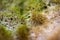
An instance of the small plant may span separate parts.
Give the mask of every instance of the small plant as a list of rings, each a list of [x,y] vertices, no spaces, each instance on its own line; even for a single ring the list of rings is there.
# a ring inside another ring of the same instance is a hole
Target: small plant
[[[0,40],[12,40],[11,32],[7,30],[5,26],[1,25],[0,26]]]
[[[17,28],[17,33],[16,31],[17,35],[18,40],[28,40],[29,32],[29,31],[26,25],[22,25]]]
[[[47,20],[47,18],[42,14],[35,11],[32,13],[31,20],[32,24],[36,25],[40,25],[44,24]]]

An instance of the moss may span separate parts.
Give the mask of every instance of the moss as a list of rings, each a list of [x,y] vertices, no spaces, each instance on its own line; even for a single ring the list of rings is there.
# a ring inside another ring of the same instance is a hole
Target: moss
[[[45,2],[44,2],[41,0],[27,0],[25,3],[25,7],[26,5],[25,10],[26,8],[25,12],[27,9],[27,11],[32,10],[36,10],[39,11],[37,10],[41,11],[46,8],[43,7],[46,6]]]
[[[12,40],[11,31],[8,31],[5,26],[1,25],[0,26],[0,40]]]
[[[35,25],[40,25],[44,24],[47,20],[47,18],[42,14],[35,11],[32,13],[31,20],[31,22]]]
[[[16,32],[17,34],[17,36],[18,40],[28,40],[29,32],[29,31],[26,25],[22,25],[18,27]]]

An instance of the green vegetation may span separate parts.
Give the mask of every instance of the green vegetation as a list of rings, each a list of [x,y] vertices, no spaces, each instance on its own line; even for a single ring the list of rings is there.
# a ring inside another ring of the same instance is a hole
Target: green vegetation
[[[42,12],[43,10],[47,9],[47,6],[46,6],[45,2],[43,2],[42,0],[1,0],[2,3],[0,5],[2,5],[3,8],[0,7],[2,9],[3,9],[2,12],[0,14],[2,14],[4,19],[6,17],[7,20],[10,20],[6,22],[9,22],[10,21],[10,24],[13,24],[17,20],[17,22],[21,22],[19,23],[20,24],[20,26],[17,27],[17,30],[16,30],[17,32],[16,33],[17,33],[17,37],[19,40],[28,40],[28,36],[29,36],[29,31],[28,31],[28,27],[26,26],[26,19],[31,18],[33,23],[35,22],[35,23],[42,24],[45,22],[45,19],[43,15],[39,14],[39,12]],[[3,33],[6,33],[4,34],[4,37],[1,35],[3,39],[0,38],[1,40],[6,39],[6,40],[12,40],[10,38],[11,33],[10,32],[6,30],[6,31],[4,31],[4,32],[2,31]],[[32,16],[31,17],[29,16],[28,15],[32,14]],[[10,19],[12,18],[12,19],[15,19],[12,21]],[[29,12],[30,10],[32,13]],[[37,12],[35,13],[35,11]],[[17,16],[17,18],[15,18]],[[36,10],[34,11],[34,10]],[[3,19],[3,20],[5,20]],[[23,24],[21,25],[21,24]],[[3,14],[2,13],[3,13]],[[28,16],[28,17],[27,17]],[[36,16],[37,16],[37,17]],[[5,30],[5,29],[4,29]],[[2,34],[2,33],[1,34]],[[8,36],[8,37],[7,37]]]
[[[11,35],[11,31],[8,31],[6,27],[2,25],[0,25],[0,40],[13,40]]]
[[[45,2],[44,2],[41,0],[28,0],[25,2],[26,10],[30,11],[28,10],[32,10],[41,11],[44,9],[47,9],[45,8],[46,6]]]
[[[28,40],[28,36],[29,36],[29,31],[28,31],[28,27],[26,25],[27,22],[26,22],[26,19],[29,19],[30,20],[28,23],[31,22],[32,24],[34,24],[34,25],[41,25],[44,24],[47,21],[48,21],[47,18],[42,13],[45,10],[47,9],[47,5],[46,2],[44,2],[44,0],[0,0],[0,22],[2,22],[3,21],[4,22],[6,21],[7,24],[6,25],[10,25],[11,26],[11,25],[14,25],[14,26],[18,24],[20,24],[20,26],[17,27],[16,32],[17,33],[17,37],[19,40]],[[0,25],[0,40],[12,40],[12,38],[11,38],[11,31],[8,30],[6,30],[7,27],[4,26],[4,25]],[[59,0],[51,0],[50,2],[52,2],[52,3],[57,3],[57,4],[60,4],[60,1]],[[57,7],[56,11],[58,9],[59,10],[59,8]],[[50,6],[50,3],[47,4]],[[4,19],[5,21],[3,21]],[[2,24],[2,23],[0,23],[0,24]],[[11,29],[14,30],[14,29]],[[60,6],[59,7],[60,7]],[[31,14],[31,15],[30,15]],[[30,16],[29,15],[30,15]],[[29,19],[30,18],[30,19]],[[5,19],[6,19],[6,20]],[[2,21],[1,21],[2,20]],[[3,23],[4,24],[4,23]],[[22,25],[21,25],[22,24]]]
[[[26,25],[22,25],[18,27],[16,32],[17,34],[17,36],[18,40],[28,40],[29,32],[29,30]]]

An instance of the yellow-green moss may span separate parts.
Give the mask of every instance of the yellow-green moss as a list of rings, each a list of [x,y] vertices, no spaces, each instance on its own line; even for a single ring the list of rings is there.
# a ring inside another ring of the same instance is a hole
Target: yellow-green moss
[[[47,8],[45,8],[46,6],[45,2],[42,1],[44,0],[27,0],[25,3],[25,12],[27,9],[27,11],[31,10],[35,10],[34,9],[38,11],[42,11],[43,10]]]
[[[20,25],[22,26],[18,26],[16,33],[17,33],[17,38],[20,40],[28,40],[29,32],[29,31],[26,25]]]
[[[12,40],[11,31],[8,31],[5,26],[1,25],[0,26],[0,40]]]

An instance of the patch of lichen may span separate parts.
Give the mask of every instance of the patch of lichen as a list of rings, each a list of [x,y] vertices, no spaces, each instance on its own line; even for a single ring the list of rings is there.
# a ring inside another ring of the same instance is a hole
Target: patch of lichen
[[[0,26],[0,40],[13,40],[11,33],[11,31],[7,30],[5,26],[1,25]]]
[[[29,31],[26,25],[20,25],[22,26],[18,26],[17,31],[16,30],[18,40],[28,40],[29,32]]]

